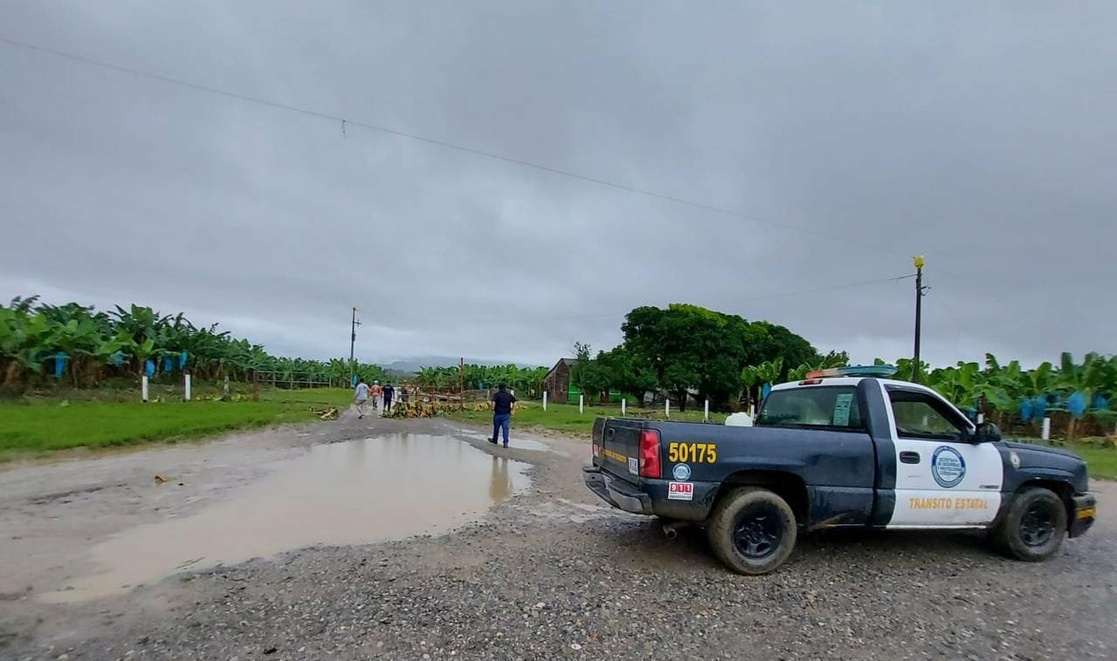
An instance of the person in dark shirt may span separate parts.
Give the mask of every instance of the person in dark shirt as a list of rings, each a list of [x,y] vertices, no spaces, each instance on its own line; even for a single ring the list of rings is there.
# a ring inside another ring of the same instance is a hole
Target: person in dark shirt
[[[509,435],[512,413],[516,400],[515,396],[508,392],[505,384],[501,383],[492,397],[493,419],[493,436],[488,440],[495,445],[498,441],[498,433],[503,429],[503,445],[506,449],[509,444]]]
[[[394,389],[389,381],[384,385],[383,396],[384,401],[383,408],[383,416],[391,413],[392,401],[394,394]]]

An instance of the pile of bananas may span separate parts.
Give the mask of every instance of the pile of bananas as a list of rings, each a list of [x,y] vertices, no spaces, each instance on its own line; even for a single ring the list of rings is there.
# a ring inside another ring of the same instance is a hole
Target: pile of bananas
[[[311,407],[311,411],[317,415],[319,419],[325,421],[336,420],[340,414],[337,408],[331,407],[323,409]]]
[[[394,405],[390,412],[383,417],[392,418],[426,418],[435,417],[443,411],[456,409],[456,405],[450,405],[438,402],[413,402],[403,403],[401,402]]]

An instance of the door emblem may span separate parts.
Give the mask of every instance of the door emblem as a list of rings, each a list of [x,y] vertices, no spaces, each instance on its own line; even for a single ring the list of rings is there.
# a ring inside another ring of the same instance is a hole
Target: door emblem
[[[965,462],[961,454],[956,450],[948,446],[940,446],[934,451],[931,463],[932,476],[938,485],[944,488],[952,488],[959,485],[963,481],[966,471]]]
[[[1019,469],[1021,465],[1021,461],[1019,456],[1016,451],[1011,451],[1009,456],[1010,462],[1014,469]]]

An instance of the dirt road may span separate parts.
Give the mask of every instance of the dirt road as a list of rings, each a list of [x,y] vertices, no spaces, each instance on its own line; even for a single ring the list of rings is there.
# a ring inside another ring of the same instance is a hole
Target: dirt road
[[[494,448],[477,432],[438,420],[386,421],[345,415],[337,422],[233,436],[223,440],[4,468],[0,482],[0,658],[370,658],[683,658],[926,658],[1027,659],[1114,658],[1117,648],[1113,614],[1117,605],[1117,489],[1109,483],[1095,485],[1102,519],[1086,538],[1069,541],[1059,557],[1038,566],[994,556],[975,535],[833,534],[806,537],[786,567],[770,577],[744,578],[723,571],[697,533],[669,542],[652,521],[606,509],[581,485],[580,468],[589,451],[584,440],[513,433],[521,448]]]

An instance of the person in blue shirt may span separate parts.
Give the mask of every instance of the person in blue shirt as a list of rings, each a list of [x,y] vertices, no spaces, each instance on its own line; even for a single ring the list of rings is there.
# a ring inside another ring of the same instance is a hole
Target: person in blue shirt
[[[509,435],[512,412],[515,406],[516,400],[515,396],[508,392],[505,384],[500,383],[497,392],[493,394],[491,402],[493,413],[493,434],[489,441],[494,444],[498,444],[498,433],[503,430],[503,445],[506,449],[509,444]]]

